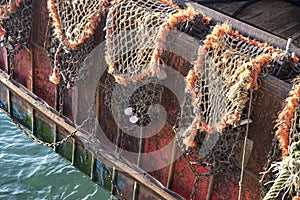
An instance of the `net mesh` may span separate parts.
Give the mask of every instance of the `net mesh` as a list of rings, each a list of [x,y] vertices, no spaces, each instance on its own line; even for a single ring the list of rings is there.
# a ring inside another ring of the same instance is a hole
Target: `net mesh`
[[[9,55],[17,54],[20,51],[28,47],[29,45],[31,26],[32,20],[32,0],[2,0],[0,3],[0,39],[1,47],[5,47]]]
[[[71,87],[77,79],[78,71],[87,54],[92,50],[94,42],[94,32],[98,25],[106,4],[108,2],[102,1],[89,1],[85,0],[81,1],[62,1],[50,0],[48,2],[49,16],[50,16],[48,28],[47,37],[45,44],[46,49],[52,62],[53,72],[50,77],[50,81],[56,84],[60,83],[66,86]]]
[[[187,81],[188,85],[187,90],[191,95],[191,105],[193,105],[193,110],[195,118],[192,123],[189,129],[185,134],[190,136],[186,143],[187,146],[195,147],[194,139],[198,131],[211,134],[216,132],[220,133],[224,132],[226,128],[238,126],[242,118],[246,113],[245,108],[249,99],[250,89],[258,86],[257,80],[258,74],[263,66],[268,64],[272,58],[266,49],[252,44],[240,36],[240,37],[230,29],[228,25],[217,25],[204,43],[204,46],[199,50],[198,59],[193,69],[191,69],[187,77]]]
[[[235,32],[226,24],[215,26],[207,38],[199,48],[197,61],[187,76],[186,98],[176,128],[181,127],[177,135],[177,143],[184,152],[196,177],[191,197],[193,199],[197,184],[202,176],[213,175],[232,169],[238,160],[236,152],[241,150],[240,144],[245,128],[244,124],[249,122],[250,93],[258,87],[258,75],[261,70],[266,69],[273,75],[290,82],[299,71],[293,58],[284,56],[281,52],[265,44],[254,41]],[[195,38],[201,40],[210,32],[209,20],[200,13],[190,9],[182,9],[175,5],[161,0],[130,0],[128,1],[114,1],[109,10],[106,23],[106,60],[109,65],[109,72],[113,77],[109,75],[105,78],[104,102],[111,110],[117,110],[116,114],[121,121],[122,131],[126,132],[136,126],[147,126],[153,118],[149,115],[154,104],[161,104],[165,88],[159,84],[159,79],[163,79],[166,75],[162,67],[164,62],[161,56],[164,52],[164,45],[171,30],[184,32]],[[73,86],[78,79],[80,67],[89,52],[91,52],[95,43],[94,33],[99,23],[101,16],[108,5],[108,1],[68,0],[64,1],[48,0],[48,7],[50,16],[45,47],[49,54],[53,67],[53,73],[50,79],[53,83],[69,87]],[[298,195],[300,165],[298,161],[300,154],[299,116],[300,78],[297,78],[286,102],[286,106],[279,115],[276,134],[269,157],[267,168],[274,168],[276,172],[269,172],[264,175],[263,184],[275,179],[274,184],[268,184],[264,187],[263,196],[267,199],[273,199],[279,196],[284,196],[290,191],[293,196]],[[29,45],[32,10],[32,0],[0,0],[0,42],[7,50],[10,55],[15,54]],[[131,92],[138,82],[143,82],[142,86]],[[278,61],[279,56],[285,59]],[[116,95],[112,99],[113,91]]]
[[[108,76],[105,81],[107,84],[104,98],[106,103],[109,107],[111,112],[114,112],[115,119],[117,119],[119,127],[125,132],[133,129],[138,126],[147,126],[151,121],[151,117],[153,120],[153,116],[150,116],[150,111],[153,107],[152,106],[156,104],[161,104],[162,96],[164,90],[163,86],[159,84],[159,81],[154,78],[145,78],[141,80],[145,81],[140,86],[136,87],[136,85],[129,84],[125,86],[118,83],[109,76]]]
[[[240,155],[236,152],[241,152],[245,131],[246,133],[246,124],[252,122],[249,118],[252,107],[249,99],[256,97],[253,91],[259,87],[258,76],[262,69],[271,67],[271,63],[282,53],[264,43],[260,43],[245,37],[232,30],[227,24],[222,25],[216,25],[198,50],[198,58],[193,67],[189,72],[186,78],[187,82],[186,94],[186,99],[181,112],[179,129],[177,135],[177,142],[187,158],[191,168],[195,175],[195,180],[192,192],[190,198],[195,200],[199,181],[204,176],[209,176],[224,172],[231,170],[240,165]]]
[[[299,176],[300,166],[298,161],[300,157],[300,122],[300,110],[299,106],[300,88],[300,78],[298,77],[293,80],[293,86],[290,92],[288,97],[285,101],[285,105],[283,109],[279,114],[276,126],[276,135],[272,148],[268,157],[268,162],[266,165],[266,172],[264,172],[261,181],[263,185],[262,192],[262,196],[266,199],[285,198],[289,195],[294,196],[299,196]]]
[[[156,76],[159,78],[164,78],[165,74],[159,66],[161,62],[160,56],[164,47],[164,43],[169,31],[172,29],[176,30],[176,26],[181,23],[192,20],[196,17],[200,17],[198,13],[190,9],[183,10],[172,4],[167,4],[161,1],[151,0],[142,1],[138,0],[131,0],[129,1],[121,1],[112,6],[109,10],[106,25],[107,34],[106,35],[106,60],[109,65],[109,71],[115,78],[117,82],[124,84],[137,81],[147,76]]]

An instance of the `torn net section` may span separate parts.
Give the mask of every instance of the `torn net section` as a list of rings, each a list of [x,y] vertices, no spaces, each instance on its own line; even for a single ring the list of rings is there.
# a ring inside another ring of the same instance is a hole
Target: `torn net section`
[[[277,56],[277,51],[271,47],[242,36],[232,30],[227,24],[216,25],[211,33],[204,42],[204,45],[199,48],[198,59],[193,67],[190,71],[187,77],[187,96],[182,112],[190,112],[183,116],[190,116],[180,120],[180,127],[186,127],[186,130],[179,132],[177,136],[179,145],[185,153],[196,176],[201,176],[212,175],[232,169],[233,166],[238,165],[238,160],[237,153],[241,147],[242,142],[241,138],[245,130],[245,126],[250,120],[248,117],[250,95],[251,91],[258,88],[257,78],[259,73],[263,67],[267,67],[270,62]],[[201,173],[199,167],[203,167]],[[206,171],[202,172],[204,166]]]
[[[24,49],[28,47],[30,42],[30,36],[32,20],[32,8],[33,0],[0,0],[0,39],[1,47],[5,47],[9,55],[13,55]]]
[[[93,49],[94,41],[94,33],[100,20],[101,14],[107,2],[94,0],[92,1],[85,0],[79,1],[64,1],[48,0],[49,17],[50,16],[45,47],[52,62],[53,72],[50,78],[50,81],[56,84],[60,83],[68,87],[73,86],[78,77],[78,71],[82,63],[88,54]]]
[[[300,109],[299,105],[300,91],[300,78],[298,77],[293,80],[293,86],[285,102],[285,106],[278,116],[274,141],[272,148],[268,157],[268,162],[265,169],[267,171],[263,173],[262,180],[262,195],[264,200],[281,198],[284,199],[289,197],[287,196],[293,197],[293,199],[299,199],[299,189],[300,167],[299,161],[300,157]]]
[[[106,60],[109,65],[109,72],[115,77],[116,81],[122,84],[126,84],[131,82],[135,82],[147,76],[156,76],[159,78],[165,78],[166,74],[164,72],[159,66],[161,62],[160,56],[164,48],[164,44],[169,31],[171,30],[176,30],[177,25],[196,18],[204,18],[203,16],[191,9],[183,10],[176,6],[176,5],[164,3],[158,0],[130,0],[128,1],[119,1],[109,9],[106,25],[107,34],[106,35]]]

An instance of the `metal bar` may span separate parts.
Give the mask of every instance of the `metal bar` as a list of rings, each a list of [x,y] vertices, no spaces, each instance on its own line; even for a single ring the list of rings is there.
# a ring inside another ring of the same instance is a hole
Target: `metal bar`
[[[71,164],[74,166],[75,166],[76,158],[75,154],[76,156],[76,140],[74,139],[72,139],[72,160]]]
[[[12,110],[11,99],[11,92],[8,88],[7,93],[7,106],[8,104],[7,109],[8,113],[12,114]]]
[[[74,121],[75,124],[79,124],[82,122],[79,122],[79,115],[78,110],[80,106],[79,105],[79,94],[78,87],[74,87],[73,89],[72,87],[72,104],[73,104],[75,109],[74,109],[73,113]]]
[[[59,93],[58,95],[59,90],[59,86],[57,85],[56,84],[55,91],[55,110],[58,111],[59,109]],[[55,122],[53,129],[54,127],[54,142],[57,142],[58,141],[58,137],[59,133],[58,134],[59,129],[57,124]],[[54,151],[56,152],[58,151],[58,147],[56,146],[54,146]]]
[[[92,153],[91,152],[92,157],[91,170],[91,180],[94,181],[95,179],[95,170],[96,160],[98,159],[96,159],[94,154]],[[94,135],[97,131],[97,126],[98,128],[97,123],[97,122],[96,118],[98,117],[95,117],[94,124],[94,132],[95,130]],[[78,105],[78,101],[76,99],[77,104],[76,102],[76,106]],[[78,118],[78,114],[77,116],[76,114],[75,119]],[[78,90],[76,90],[76,91],[76,96],[78,93],[77,94]],[[96,99],[98,99],[98,97],[97,97],[98,95],[96,95]]]
[[[35,83],[34,85],[35,81],[35,77],[34,68],[36,65],[34,58],[34,53],[33,48],[34,48],[31,44],[28,49],[29,49],[30,54],[31,66],[31,81],[30,88],[31,92],[35,93],[35,87],[34,89]],[[32,35],[31,37],[31,42],[32,40]]]
[[[116,187],[115,189],[117,175],[117,171],[115,167],[113,166],[112,170],[111,185],[112,183],[111,188],[111,193],[112,195],[116,195]],[[117,136],[116,141],[115,152],[118,153],[119,153],[118,150],[118,145],[121,145],[122,138],[121,138],[123,135],[120,129],[118,127],[117,132]],[[98,102],[100,102],[98,98],[97,101]],[[97,97],[99,97],[98,94]]]
[[[229,24],[232,28],[233,29],[237,30],[242,34],[258,40],[264,42],[266,42],[274,46],[281,48],[281,49],[285,50],[285,48],[287,43],[287,39],[284,39],[273,34],[267,32],[255,27],[228,16],[209,8],[202,5],[200,5],[196,3],[187,3],[188,6],[193,8],[196,10],[200,11],[205,15],[209,17],[211,17],[214,22],[225,23]],[[296,46],[292,43],[290,51],[295,53],[299,58],[300,55],[300,48]]]
[[[211,176],[210,179],[208,188],[207,193],[206,200],[211,200],[213,196],[213,192],[214,186],[215,176]]]
[[[92,156],[91,160],[92,158],[91,163],[91,170],[90,177],[92,181],[95,180],[95,175],[94,175],[96,160],[94,154],[92,154]]]
[[[177,150],[177,146],[176,142],[173,142],[172,152],[170,165],[169,167],[168,178],[166,187],[169,188],[170,188],[171,184],[172,176],[173,176],[174,166],[175,158]]]
[[[112,169],[111,184],[111,193],[112,195],[116,195],[117,191],[117,188],[114,186],[118,183],[116,183],[117,179],[117,173],[118,173],[115,166],[114,165]],[[121,136],[121,132],[119,128],[117,130],[117,136],[116,143],[115,152],[118,153],[119,153],[118,150],[118,146],[121,140],[122,140]]]
[[[116,188],[114,187],[116,183],[115,183],[117,175],[116,174],[116,169],[114,166],[112,170],[111,181],[111,193],[112,195],[116,195]]]
[[[140,167],[140,163],[142,150],[143,138],[143,129],[140,129],[140,133],[139,138],[140,139],[139,144],[139,149],[137,161],[137,167]],[[139,190],[139,186],[137,182],[135,180],[134,185],[133,194],[133,198],[131,199],[136,200],[138,199]]]
[[[36,135],[36,122],[35,124],[36,120],[36,115],[35,117],[36,113],[34,108],[32,108],[32,125],[31,123],[32,127],[31,125],[32,133],[35,137]]]
[[[138,198],[138,196],[139,192],[138,194],[139,190],[139,186],[137,182],[136,181],[134,182],[133,195],[132,200],[137,200]]]
[[[34,70],[35,65],[34,54],[33,48],[31,45],[29,48],[30,52],[31,66],[31,80],[30,89],[33,94],[35,91],[35,86],[34,88],[35,84],[34,85],[35,81]],[[34,108],[32,107],[32,133],[35,137],[36,135],[36,112]],[[31,39],[32,41],[32,36]],[[54,149],[55,151],[55,148]]]
[[[7,109],[8,113],[10,113],[12,115],[11,95],[11,92],[8,88],[7,93],[7,105],[8,103]],[[7,71],[10,75],[11,73],[11,62],[10,58],[7,54],[7,50],[6,53],[6,57]],[[9,79],[14,77],[12,77],[12,76],[8,76]]]
[[[53,129],[53,142],[56,143],[58,139],[58,127],[56,123],[55,122]],[[57,152],[58,148],[57,146],[54,146],[53,150],[56,152]]]

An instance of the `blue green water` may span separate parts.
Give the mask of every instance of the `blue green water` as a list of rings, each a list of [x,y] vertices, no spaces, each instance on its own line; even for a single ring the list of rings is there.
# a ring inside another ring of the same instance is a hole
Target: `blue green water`
[[[67,161],[57,154],[51,149],[33,142],[22,133],[0,109],[0,199],[24,200],[31,199],[68,199],[72,200],[79,199],[87,199],[108,200],[110,195],[109,192],[103,189],[94,183],[86,176],[75,168]]]

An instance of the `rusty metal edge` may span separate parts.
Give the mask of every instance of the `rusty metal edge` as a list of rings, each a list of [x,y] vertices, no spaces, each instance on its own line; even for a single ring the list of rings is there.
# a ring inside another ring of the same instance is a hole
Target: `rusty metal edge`
[[[288,94],[292,87],[292,85],[277,78],[273,76],[269,75],[266,75],[268,76],[262,78],[262,86],[261,84],[262,89],[268,90],[268,91],[277,96],[284,98],[286,98]]]
[[[128,174],[137,181],[157,194],[162,197],[169,200],[173,200],[184,199],[184,198],[163,186],[163,185],[143,170],[135,166],[125,159],[119,157],[115,152],[110,150],[103,144],[98,140],[89,141],[87,134],[82,131],[78,131],[76,134],[76,138],[80,140],[84,145],[89,147],[89,149],[98,159],[106,162]],[[72,124],[68,119],[64,117],[60,117],[57,112],[56,112],[42,100],[29,91],[20,84],[12,80],[8,80],[8,75],[2,70],[0,70],[0,82],[12,92],[17,95],[23,100],[30,104],[33,108],[37,110],[47,117],[56,124],[60,126],[70,133],[75,130],[75,124]],[[93,145],[90,145],[92,141]]]

